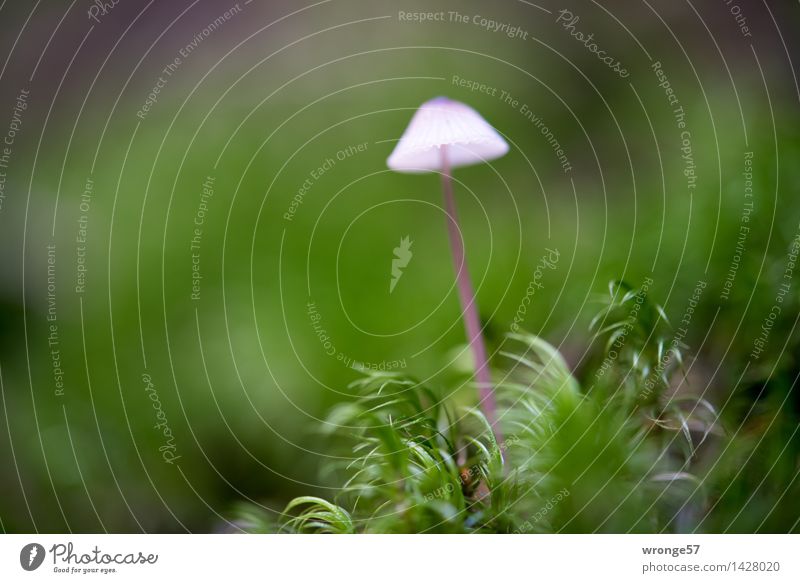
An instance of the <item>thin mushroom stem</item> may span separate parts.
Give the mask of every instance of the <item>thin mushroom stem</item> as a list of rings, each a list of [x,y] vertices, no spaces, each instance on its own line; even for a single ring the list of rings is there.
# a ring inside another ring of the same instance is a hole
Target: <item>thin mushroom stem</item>
[[[474,357],[475,375],[478,386],[481,407],[494,432],[498,446],[502,445],[502,434],[498,424],[496,403],[488,363],[487,353],[477,309],[477,304],[466,261],[464,246],[460,231],[452,184],[450,164],[446,146],[441,146],[442,171],[441,175],[445,209],[448,216],[447,225],[449,238],[457,281],[457,286],[467,337]]]

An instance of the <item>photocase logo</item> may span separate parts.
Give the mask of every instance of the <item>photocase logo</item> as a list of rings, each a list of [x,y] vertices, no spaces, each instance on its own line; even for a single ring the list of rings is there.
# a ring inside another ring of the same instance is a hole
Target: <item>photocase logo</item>
[[[23,569],[27,571],[32,571],[41,566],[45,558],[45,550],[43,546],[37,543],[30,543],[23,547],[20,553],[20,563]]]
[[[410,248],[413,243],[408,236],[401,238],[399,246],[393,249],[394,257],[392,260],[391,275],[389,290],[391,294],[403,273],[402,269],[408,266],[413,254]]]

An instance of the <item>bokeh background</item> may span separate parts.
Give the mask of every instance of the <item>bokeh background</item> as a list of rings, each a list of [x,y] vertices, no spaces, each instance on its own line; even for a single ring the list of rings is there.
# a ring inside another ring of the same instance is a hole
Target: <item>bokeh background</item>
[[[542,254],[558,249],[558,266],[545,272],[521,325],[559,347],[578,378],[595,350],[588,325],[610,280],[652,281],[652,297],[679,324],[699,282],[707,283],[686,329],[692,389],[716,405],[732,446],[714,453],[730,484],[701,528],[711,531],[798,530],[800,461],[797,318],[799,281],[792,244],[800,232],[800,150],[797,67],[800,8],[795,1],[524,2],[208,1],[0,2],[0,139],[6,139],[0,214],[0,484],[0,528],[7,532],[168,532],[228,530],[237,505],[249,501],[277,512],[296,494],[329,495],[337,485],[321,469],[334,453],[318,430],[330,406],[349,398],[347,384],[360,375],[349,362],[398,363],[403,371],[445,386],[459,386],[468,370],[437,176],[390,173],[384,163],[418,104],[440,94],[466,102],[482,113],[513,146],[503,159],[456,172],[461,227],[482,314],[493,349],[510,329]],[[409,235],[414,255],[393,293],[388,293],[393,249]],[[623,79],[569,32],[582,31],[628,70]],[[659,63],[678,102],[671,104],[653,64]],[[403,13],[441,12],[440,20],[410,21]],[[551,144],[556,139],[572,167],[566,173]],[[752,355],[766,322],[769,330],[762,354]],[[530,116],[535,115],[553,134],[550,142]],[[561,9],[580,18],[567,30]],[[682,106],[686,128],[678,128],[674,109]],[[472,91],[458,79],[495,89]],[[492,31],[489,19],[509,27]]]

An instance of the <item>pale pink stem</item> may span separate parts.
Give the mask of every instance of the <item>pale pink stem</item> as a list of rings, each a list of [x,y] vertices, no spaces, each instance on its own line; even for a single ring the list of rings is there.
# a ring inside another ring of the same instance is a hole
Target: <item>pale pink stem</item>
[[[442,171],[441,175],[445,209],[448,216],[447,227],[457,280],[457,287],[467,336],[475,361],[475,373],[482,409],[493,429],[498,446],[502,447],[502,435],[498,424],[496,403],[491,380],[486,348],[477,309],[477,305],[466,261],[464,246],[460,231],[452,185],[450,165],[446,146],[441,146]]]

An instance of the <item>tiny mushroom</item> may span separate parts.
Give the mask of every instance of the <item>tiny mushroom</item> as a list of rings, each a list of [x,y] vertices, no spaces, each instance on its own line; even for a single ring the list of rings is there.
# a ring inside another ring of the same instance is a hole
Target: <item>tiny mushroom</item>
[[[466,332],[474,358],[476,376],[482,408],[494,431],[497,443],[501,444],[502,438],[497,422],[497,414],[486,349],[472,284],[467,267],[463,242],[458,221],[451,177],[452,168],[486,162],[501,157],[509,151],[508,143],[473,108],[445,97],[438,97],[421,104],[387,161],[388,168],[398,172],[409,173],[439,172],[441,176],[445,210],[448,216],[447,226],[457,281],[457,285]]]

